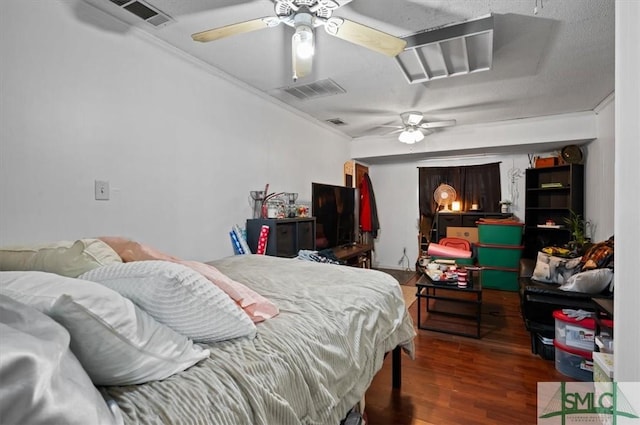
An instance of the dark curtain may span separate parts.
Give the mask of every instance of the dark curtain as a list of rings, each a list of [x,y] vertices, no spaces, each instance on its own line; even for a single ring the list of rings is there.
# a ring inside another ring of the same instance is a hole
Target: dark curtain
[[[428,234],[431,229],[437,206],[433,198],[434,190],[442,183],[449,184],[457,191],[457,200],[461,202],[461,211],[470,211],[472,204],[478,204],[480,209],[485,212],[500,212],[501,188],[499,163],[457,167],[419,167],[419,195],[420,227],[422,234]]]

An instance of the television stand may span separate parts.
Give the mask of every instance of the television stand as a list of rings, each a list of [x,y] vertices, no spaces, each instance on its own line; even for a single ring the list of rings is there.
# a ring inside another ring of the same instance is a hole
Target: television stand
[[[354,244],[349,244],[336,247],[332,249],[333,253],[338,260],[346,262],[347,265],[365,268],[371,268],[373,244],[360,244],[356,243]]]

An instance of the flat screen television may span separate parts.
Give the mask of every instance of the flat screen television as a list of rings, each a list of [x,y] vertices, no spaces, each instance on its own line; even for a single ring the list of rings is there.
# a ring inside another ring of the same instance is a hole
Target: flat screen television
[[[312,214],[316,219],[316,249],[321,250],[356,243],[358,207],[357,189],[349,187],[325,184],[313,182],[312,187]]]

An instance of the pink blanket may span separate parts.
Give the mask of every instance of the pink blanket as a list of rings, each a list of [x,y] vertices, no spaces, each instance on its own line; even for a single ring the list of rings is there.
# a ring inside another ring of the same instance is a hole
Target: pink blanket
[[[279,313],[277,306],[267,299],[244,285],[230,278],[211,265],[195,261],[183,260],[159,251],[152,247],[121,237],[98,237],[118,253],[124,262],[152,260],[162,260],[182,264],[198,272],[230,296],[251,318],[255,323],[260,322],[275,316]]]

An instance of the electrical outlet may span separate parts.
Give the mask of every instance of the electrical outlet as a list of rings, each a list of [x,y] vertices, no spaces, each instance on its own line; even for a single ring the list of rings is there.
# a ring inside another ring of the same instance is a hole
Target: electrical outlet
[[[109,200],[110,198],[110,191],[109,182],[107,181],[95,180],[95,200]]]

